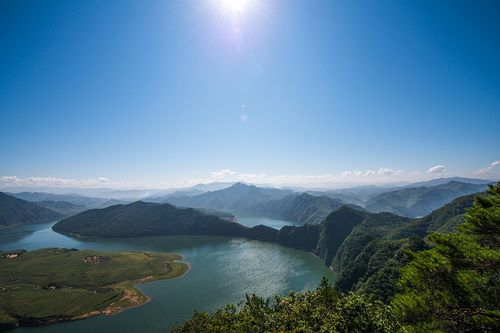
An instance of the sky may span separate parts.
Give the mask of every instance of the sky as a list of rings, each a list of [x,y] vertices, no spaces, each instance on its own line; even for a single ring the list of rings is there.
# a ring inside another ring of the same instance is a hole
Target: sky
[[[219,0],[139,1],[123,0],[51,1],[0,0],[0,188],[19,185],[123,187],[165,187],[190,185],[200,182],[240,180],[259,184],[328,186],[340,183],[386,183],[454,176],[500,179],[500,2],[494,1],[386,1]]]

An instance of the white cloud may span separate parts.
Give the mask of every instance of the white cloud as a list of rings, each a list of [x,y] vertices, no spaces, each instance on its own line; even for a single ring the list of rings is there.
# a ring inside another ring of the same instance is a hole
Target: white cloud
[[[367,170],[365,174],[367,176],[372,176],[377,174],[377,172],[373,170]]]
[[[475,172],[475,174],[489,174],[493,173],[497,170],[500,169],[500,160],[498,160],[491,163],[486,167],[480,169]]]
[[[360,176],[364,173],[361,171],[345,171],[341,173],[341,178],[350,178]]]
[[[49,177],[32,177],[22,178],[15,176],[2,176],[0,179],[0,188],[15,187],[41,187],[80,188],[92,188],[101,187],[104,185],[111,188],[116,187],[142,187],[146,184],[136,181],[112,181],[106,177],[102,177],[81,179],[72,179]]]
[[[378,172],[377,170],[377,175],[389,175],[400,174],[404,171],[400,170],[396,170],[389,168],[379,168]]]
[[[382,183],[418,180],[415,176],[402,170],[387,168],[380,168],[376,171],[372,170],[347,170],[338,174],[329,173],[317,175],[303,175],[299,174],[291,175],[270,175],[263,173],[250,173],[234,171],[229,169],[224,169],[217,171],[212,171],[210,179],[197,179],[189,183],[201,182],[205,183],[213,181],[242,182],[280,186],[286,185],[307,186],[315,186],[319,187],[326,186],[332,186],[351,183],[356,184]]]
[[[224,178],[228,176],[231,176],[236,174],[236,172],[228,169],[221,169],[223,170],[216,171],[212,171],[211,173],[211,177],[215,179],[219,179]]]
[[[428,169],[428,173],[444,173],[445,171],[445,167],[442,165],[435,165]]]

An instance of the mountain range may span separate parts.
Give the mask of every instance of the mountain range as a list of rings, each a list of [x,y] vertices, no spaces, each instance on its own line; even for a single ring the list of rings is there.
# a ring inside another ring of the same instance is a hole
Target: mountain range
[[[337,277],[336,286],[343,291],[363,290],[375,294],[377,298],[388,300],[394,293],[400,267],[408,260],[406,253],[408,249],[415,250],[424,248],[423,238],[433,231],[453,232],[462,221],[466,209],[472,205],[474,195],[467,195],[459,198],[424,217],[415,219],[399,216],[388,212],[374,213],[344,205],[327,215],[321,223],[296,226],[286,226],[278,230],[262,225],[250,228],[187,208],[178,208],[172,205],[140,202],[87,211],[61,221],[54,225],[53,229],[57,232],[72,235],[110,237],[127,237],[151,235],[208,235],[238,237],[277,243],[281,245],[315,253],[328,266],[335,271]]]
[[[464,181],[468,179],[458,178],[446,179],[442,178],[425,184],[439,184],[431,187],[383,187],[369,186],[338,190],[326,191],[310,191],[303,193],[298,193],[287,190],[257,187],[257,186],[238,183],[224,189],[202,193],[197,195],[166,198],[164,201],[178,206],[208,208],[229,212],[238,216],[265,217],[285,220],[301,224],[310,223],[320,223],[330,213],[344,204],[349,204],[358,209],[365,209],[371,212],[390,212],[398,215],[412,218],[426,215],[458,197],[483,191],[487,188],[488,181],[483,181],[471,179],[472,183],[460,182],[455,179]]]
[[[63,217],[63,215],[52,210],[45,208],[34,203],[19,199],[1,192],[0,193],[0,227],[11,226],[11,225],[22,224],[43,223],[57,220]]]
[[[400,215],[410,217],[415,217],[424,216],[430,213],[434,210],[450,202],[456,198],[461,196],[480,192],[486,190],[487,184],[472,184],[455,181],[451,181],[443,184],[430,187],[414,187],[397,190],[381,194],[367,201],[364,206],[368,211],[377,212],[389,212]]]

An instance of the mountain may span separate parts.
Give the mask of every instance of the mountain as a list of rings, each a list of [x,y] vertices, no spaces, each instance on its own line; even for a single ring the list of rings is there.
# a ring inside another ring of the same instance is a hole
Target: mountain
[[[272,188],[264,188],[241,183],[237,183],[225,189],[188,197],[170,197],[165,200],[174,205],[185,207],[206,208],[224,211],[243,216],[261,217],[265,217],[290,221],[302,224],[317,224],[324,220],[328,214],[344,205],[342,201],[333,199],[326,196],[315,196],[305,193],[294,193],[290,190],[284,190]]]
[[[167,190],[166,192],[156,194],[142,199],[143,201],[159,203],[166,203],[169,199],[173,198],[190,197],[202,194],[206,192],[222,190],[231,186],[235,183],[231,182],[212,182],[214,183],[202,184],[198,184],[190,187],[174,189]]]
[[[65,217],[75,215],[88,209],[86,206],[73,204],[69,202],[63,201],[37,201],[36,205],[49,209],[60,214]]]
[[[328,266],[332,268],[337,276],[336,287],[344,291],[364,291],[374,294],[378,299],[389,300],[394,294],[400,269],[408,260],[407,251],[424,249],[423,239],[430,232],[437,230],[453,231],[460,222],[466,210],[472,204],[473,196],[469,195],[457,199],[423,218],[412,219],[386,212],[372,213],[345,205],[332,212],[320,224],[307,224],[299,226],[286,226],[278,230],[262,225],[250,228],[214,216],[210,216],[190,208],[179,208],[169,204],[160,204],[140,202],[87,211],[61,221],[52,228],[58,232],[71,235],[111,237],[128,237],[154,235],[205,235],[239,237],[276,243],[289,247],[314,253]]]
[[[94,208],[99,206],[106,202],[108,199],[93,197],[89,197],[73,194],[57,194],[42,192],[20,192],[18,193],[9,193],[9,195],[13,196],[20,199],[33,202],[48,201],[61,201],[70,203],[74,205],[83,206],[90,208]]]
[[[22,224],[43,223],[53,221],[61,218],[62,215],[49,209],[42,207],[30,202],[13,197],[2,192],[0,192],[0,227],[18,224]]]
[[[239,214],[247,211],[249,207],[261,203],[281,198],[294,192],[287,190],[283,190],[271,188],[263,188],[241,183],[237,183],[229,187],[221,190],[207,192],[202,194],[191,197],[175,197],[166,199],[168,203],[178,206],[198,208],[206,208],[225,211],[235,214]]]
[[[426,181],[415,183],[410,184],[404,187],[410,188],[421,187],[431,187],[448,183],[453,181],[454,182],[459,182],[463,183],[479,185],[483,185],[492,183],[492,180],[477,179],[461,177],[449,177],[447,178],[438,178],[427,181]]]
[[[195,234],[229,236],[240,236],[244,234],[245,227],[235,223],[227,221],[213,215],[206,215],[192,208],[178,208],[169,204],[159,204],[139,201],[128,205],[117,205],[101,209],[88,210],[77,215],[64,219],[53,226],[54,231],[64,234],[76,234],[82,236],[115,237],[130,237],[139,236]]]
[[[409,259],[407,253],[408,249],[415,252],[425,248],[423,238],[433,231],[448,232],[455,232],[458,225],[462,223],[465,212],[473,203],[475,195],[468,195],[456,199],[422,218],[410,219],[396,216],[389,213],[379,213],[364,221],[354,228],[350,235],[346,237],[331,263],[333,269],[337,276],[336,285],[342,291],[358,291],[373,294],[378,298],[385,301],[390,300],[396,291],[396,282],[399,277],[400,270]]]
[[[305,191],[305,193],[315,196],[326,196],[334,200],[342,202],[345,204],[350,204],[360,206],[364,205],[364,201],[352,195],[343,193],[339,193],[334,191],[329,190],[327,191]]]
[[[461,196],[477,193],[483,191],[487,188],[487,184],[472,184],[453,181],[431,187],[426,187],[406,188],[381,194],[367,201],[365,207],[368,210],[374,212],[389,212],[400,215],[410,217],[415,217],[424,216],[444,205]]]
[[[396,190],[400,188],[396,186],[381,186],[369,185],[367,186],[358,186],[350,188],[331,190],[324,192],[324,194],[332,198],[337,198],[346,202],[358,205],[362,202],[365,202],[381,194]],[[353,202],[349,202],[349,198],[356,201]]]
[[[295,222],[301,224],[318,224],[324,220],[328,214],[344,205],[341,201],[332,199],[326,196],[314,196],[306,193],[298,194],[294,193],[286,196],[280,199],[264,202],[248,207],[244,212],[249,215],[256,216],[261,216]]]

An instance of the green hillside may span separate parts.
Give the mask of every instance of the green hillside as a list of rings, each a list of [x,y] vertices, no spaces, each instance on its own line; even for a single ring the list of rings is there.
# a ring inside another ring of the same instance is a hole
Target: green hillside
[[[253,295],[247,295],[244,301],[236,305],[228,305],[211,313],[195,312],[194,317],[175,329],[174,333],[203,332],[395,332],[406,333],[433,332],[498,332],[500,328],[500,283],[498,272],[500,265],[500,183],[483,195],[477,196],[472,207],[469,203],[470,197],[459,199],[425,218],[413,221],[387,213],[369,215],[361,222],[352,218],[353,230],[344,242],[338,264],[344,266],[336,288],[332,288],[324,278],[318,289],[266,299]],[[417,236],[395,240],[401,234],[390,230],[404,229],[410,224],[425,225],[430,230],[446,223],[446,216],[464,215],[464,221],[455,233],[442,234],[430,233],[423,239]],[[357,293],[345,293],[341,289],[353,290]]]
[[[54,221],[63,217],[63,215],[52,210],[40,206],[34,203],[19,199],[1,192],[0,193],[0,228],[2,227],[19,224],[45,223],[46,222]]]
[[[431,187],[424,187],[406,188],[381,194],[367,201],[365,205],[366,209],[373,212],[390,212],[398,215],[410,217],[421,217],[429,214],[433,211],[461,196],[477,193],[487,189],[487,184],[472,184],[453,181]]]

